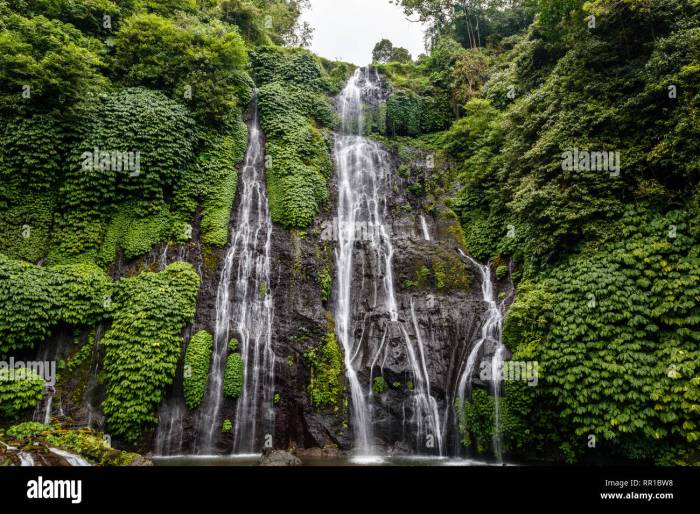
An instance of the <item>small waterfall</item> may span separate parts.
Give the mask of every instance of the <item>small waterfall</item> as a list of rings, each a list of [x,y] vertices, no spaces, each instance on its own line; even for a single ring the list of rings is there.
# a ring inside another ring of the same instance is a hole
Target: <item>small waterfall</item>
[[[162,271],[167,267],[168,263],[168,254],[169,246],[167,243],[164,247],[159,260],[159,271]]]
[[[197,448],[199,453],[211,452],[214,448],[215,439],[221,430],[220,412],[223,401],[223,384],[229,341],[234,334],[239,341],[242,360],[244,364],[243,391],[237,403],[233,448],[235,453],[251,453],[261,451],[261,436],[271,434],[274,423],[273,397],[275,356],[272,349],[272,333],[273,303],[270,274],[270,260],[272,227],[265,188],[263,143],[256,106],[250,128],[249,145],[242,173],[240,200],[231,234],[231,242],[226,254],[217,292],[216,307],[216,326],[210,376],[198,423]]]
[[[391,322],[398,321],[398,310],[394,292],[392,263],[394,251],[384,219],[387,211],[386,193],[390,183],[390,163],[388,153],[379,145],[361,136],[364,126],[362,96],[375,95],[379,87],[375,71],[374,77],[367,67],[356,70],[338,98],[338,107],[342,123],[342,132],[335,137],[335,157],[339,191],[337,216],[338,230],[338,247],[336,251],[336,264],[337,268],[335,317],[337,337],[343,347],[345,369],[351,392],[351,417],[356,449],[361,455],[369,455],[372,451],[372,427],[366,396],[360,384],[353,361],[360,356],[360,344],[355,342],[352,332],[353,309],[352,286],[354,266],[354,253],[357,239],[370,243],[382,268],[375,273],[382,276],[385,296],[385,307]]]
[[[37,354],[35,360],[42,362],[55,362],[57,367],[59,362],[67,357],[70,353],[72,345],[72,338],[65,336],[61,336],[55,343],[51,344],[42,345]],[[56,396],[56,389],[54,385],[46,384],[42,398],[37,404],[31,420],[45,424],[49,424],[54,413]],[[58,403],[58,415],[63,417],[63,412],[59,394]]]
[[[60,456],[66,460],[70,466],[77,467],[84,467],[93,466],[89,462],[80,456],[57,448],[50,447],[49,450],[56,455]]]
[[[430,378],[427,371],[424,346],[413,303],[411,298],[411,316],[419,353],[418,360],[410,338],[405,328],[401,327],[404,337],[414,380],[413,402],[414,420],[417,428],[416,439],[417,444],[430,450],[437,449],[440,456],[443,456],[442,428],[436,399],[431,395],[430,384]]]
[[[29,453],[24,452],[20,452],[19,451],[18,456],[20,460],[20,466],[23,467],[31,467],[35,466],[35,462],[33,456]]]
[[[100,412],[99,406],[101,401],[100,394],[101,385],[99,377],[99,373],[101,369],[100,344],[104,331],[104,327],[101,323],[96,327],[91,355],[90,366],[90,377],[87,384],[80,411],[84,412],[85,418],[85,426],[101,431],[105,428],[105,416]]]
[[[493,442],[494,454],[498,461],[502,463],[502,451],[500,421],[500,403],[503,361],[505,352],[505,348],[502,342],[502,328],[503,316],[502,305],[499,306],[496,300],[489,263],[483,266],[460,250],[460,254],[479,270],[481,277],[481,287],[483,300],[487,305],[486,319],[482,326],[479,340],[474,344],[459,380],[457,392],[458,406],[461,407],[465,401],[467,390],[471,390],[471,381],[478,356],[485,345],[490,345],[494,350],[491,365],[491,380],[494,397],[494,429]]]
[[[422,230],[424,240],[429,241],[431,241],[431,238],[426,220],[424,216],[420,215],[419,219],[420,219]]]

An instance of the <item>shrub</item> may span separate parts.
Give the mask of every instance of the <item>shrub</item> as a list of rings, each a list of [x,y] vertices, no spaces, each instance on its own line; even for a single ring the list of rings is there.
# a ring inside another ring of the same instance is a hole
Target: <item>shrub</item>
[[[186,351],[185,360],[184,393],[186,405],[189,409],[193,409],[199,406],[202,400],[207,383],[213,343],[213,338],[207,331],[199,331],[191,338]]]
[[[35,406],[39,400],[41,400],[45,384],[44,380],[32,371],[25,368],[18,368],[12,371],[15,376],[10,376],[10,371],[6,368],[0,368],[0,412],[4,416],[11,418],[16,417],[24,411]]]
[[[244,376],[244,364],[240,354],[238,353],[232,353],[227,357],[224,379],[224,395],[228,398],[238,398],[242,392]]]
[[[311,366],[311,381],[308,388],[312,405],[315,409],[332,409],[337,412],[345,396],[344,377],[344,367],[343,356],[335,335],[334,328],[331,323],[324,341],[320,347],[307,351],[306,356]]]
[[[106,397],[102,405],[111,432],[130,441],[137,440],[146,424],[158,422],[154,410],[161,400],[166,386],[172,383],[176,369],[182,341],[182,329],[193,320],[200,278],[188,263],[176,263],[169,266],[161,273],[146,272],[131,278],[123,279],[117,283],[113,301],[115,306],[113,323],[102,339],[104,350],[104,370],[106,382]]]

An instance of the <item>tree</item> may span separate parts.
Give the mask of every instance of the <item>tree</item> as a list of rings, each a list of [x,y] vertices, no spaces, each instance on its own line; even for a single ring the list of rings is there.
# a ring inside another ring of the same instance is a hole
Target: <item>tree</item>
[[[381,64],[385,64],[389,62],[395,62],[406,63],[411,62],[412,58],[407,49],[400,47],[394,47],[392,42],[387,39],[383,39],[375,45],[372,54],[373,63]]]

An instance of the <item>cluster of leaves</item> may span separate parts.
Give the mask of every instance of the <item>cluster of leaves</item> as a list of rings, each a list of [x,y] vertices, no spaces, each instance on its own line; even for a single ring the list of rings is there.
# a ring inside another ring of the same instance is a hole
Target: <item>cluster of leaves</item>
[[[574,458],[582,454],[588,437],[593,434],[601,445],[626,458],[678,463],[692,462],[700,435],[700,313],[697,300],[700,294],[699,211],[672,211],[664,216],[639,207],[629,207],[616,227],[621,240],[593,247],[547,273],[538,284],[528,283],[522,287],[504,326],[504,339],[519,359],[539,361],[542,385],[530,391],[532,409],[521,413],[523,421],[535,427],[532,432],[543,439],[547,426],[534,421],[535,410],[556,413],[552,422],[564,434],[557,442],[570,448]]]
[[[105,466],[127,466],[142,457],[137,454],[116,450],[110,447],[104,435],[89,428],[73,429],[67,429],[55,424],[49,425],[31,421],[14,425],[7,429],[6,434],[10,442],[26,446],[30,445],[34,447],[49,446],[65,450],[83,457],[93,464]]]
[[[112,287],[112,280],[97,266],[89,264],[70,265],[41,268],[24,262],[11,260],[0,253],[0,355],[7,355],[13,351],[31,347],[48,337],[52,328],[61,323],[73,326],[78,326],[95,323],[103,318],[109,306],[109,299]]]
[[[463,169],[464,190],[457,203],[473,255],[487,258],[506,254],[513,255],[524,263],[528,274],[575,251],[580,242],[600,239],[611,220],[618,219],[629,199],[642,199],[660,205],[684,202],[698,182],[697,153],[686,142],[698,139],[697,124],[689,123],[700,102],[696,61],[689,49],[697,47],[700,21],[687,2],[678,2],[668,8],[639,9],[635,2],[596,2],[587,6],[590,11],[606,13],[597,17],[597,29],[587,31],[585,23],[571,27],[577,37],[563,39],[549,39],[539,20],[502,55],[484,89],[486,99],[474,99],[466,105],[465,118],[455,125],[445,139],[446,149]],[[563,152],[572,149],[619,152],[621,167],[619,175],[608,170],[562,170]],[[643,29],[651,23],[658,28],[654,35]],[[678,95],[671,95],[671,85]]]
[[[174,263],[160,273],[147,272],[122,280],[116,285],[113,297],[115,308],[113,323],[102,339],[104,350],[104,371],[106,379],[106,397],[102,405],[111,433],[130,441],[137,440],[146,424],[158,422],[153,410],[161,401],[165,388],[174,378],[183,338],[182,331],[193,319],[200,278],[188,263]]]
[[[135,253],[140,256],[161,239],[163,226],[167,221],[162,215],[170,191],[179,184],[193,154],[193,136],[194,124],[185,108],[157,92],[139,88],[135,88],[108,95],[96,111],[89,131],[85,138],[74,146],[70,156],[66,178],[61,188],[59,208],[64,212],[53,235],[55,244],[52,248],[51,260],[58,261],[75,258],[86,254],[90,260],[94,260],[104,234],[103,224],[115,207],[132,204],[131,212],[126,217],[123,212],[115,215],[116,226],[109,235],[112,243],[120,243],[117,230],[121,228],[131,230],[131,221],[142,222],[141,232],[147,232],[145,241],[135,245]],[[121,165],[111,157],[117,153],[128,156],[128,166]],[[107,254],[113,258],[114,249]]]
[[[312,406],[317,409],[332,409],[336,412],[342,406],[345,398],[344,371],[344,364],[342,352],[336,338],[334,324],[331,322],[325,338],[320,347],[309,350],[305,355],[310,364],[311,372],[311,379],[308,389]]]
[[[317,58],[308,52],[301,50],[285,52],[273,47],[257,49],[252,58],[253,74],[260,87],[258,102],[261,125],[267,140],[267,158],[270,165],[267,170],[267,184],[271,216],[274,221],[288,227],[305,227],[311,224],[319,210],[328,198],[327,181],[332,171],[329,138],[317,126],[333,127],[335,123],[335,113],[325,94],[331,87],[322,67]]]
[[[185,373],[183,382],[185,401],[188,408],[193,409],[199,406],[202,400],[207,383],[208,378],[213,342],[212,336],[207,331],[199,331],[190,340],[185,355]]]
[[[34,407],[41,398],[45,385],[44,380],[33,371],[25,368],[19,368],[12,370],[4,367],[0,369],[0,414],[5,417],[14,418],[28,409]]]
[[[244,363],[240,354],[241,353],[230,353],[227,358],[224,376],[224,396],[228,398],[237,398],[241,396],[244,379]]]
[[[113,76],[126,86],[143,86],[159,90],[171,97],[187,103],[196,119],[206,125],[218,126],[239,110],[239,105],[247,105],[251,95],[250,80],[244,70],[247,63],[246,46],[236,27],[212,18],[206,24],[195,16],[178,13],[172,17],[166,17],[153,13],[138,13],[124,20],[116,33],[113,57]]]
[[[3,121],[0,136],[0,252],[35,263],[48,256],[53,264],[100,259],[100,264],[109,265],[122,247],[127,258],[139,256],[165,240],[182,241],[197,207],[202,206],[202,240],[223,246],[237,179],[234,165],[241,160],[247,139],[240,116],[252,97],[254,85],[247,71],[248,45],[293,35],[302,6],[299,2],[256,0],[237,2],[175,2],[164,0],[113,2],[109,0],[8,0],[0,3],[0,115]],[[141,173],[83,169],[83,154],[97,149],[108,152],[140,152]],[[274,26],[263,29],[260,41],[244,40],[235,22],[245,23],[246,13],[254,13],[259,26],[269,12]],[[107,247],[99,251],[106,235]]]
[[[389,62],[395,62],[404,63],[411,62],[412,59],[410,53],[405,48],[399,47],[395,47],[391,41],[387,39],[383,39],[375,45],[372,54],[372,62],[376,64],[385,64]]]
[[[383,376],[375,377],[372,383],[372,392],[375,394],[380,395],[386,391],[388,387],[385,380]]]
[[[698,422],[698,271],[698,167],[696,115],[700,102],[698,60],[700,21],[696,1],[541,0],[535,3],[515,2],[500,14],[484,11],[482,3],[429,0],[399,0],[406,12],[433,22],[434,49],[429,61],[447,65],[433,67],[435,82],[450,91],[448,104],[457,120],[441,138],[441,146],[460,174],[458,184],[462,189],[450,205],[461,215],[467,251],[480,261],[516,262],[515,281],[524,277],[504,328],[504,339],[516,359],[539,361],[541,380],[537,388],[509,382],[501,405],[503,441],[507,451],[526,456],[558,455],[571,462],[597,454],[586,445],[595,437],[599,451],[617,459],[640,459],[664,464],[697,463]],[[407,91],[399,111],[404,127],[419,131],[417,108],[426,57],[412,67],[393,64],[382,66],[396,90]],[[462,425],[467,442],[486,452],[493,435],[493,397],[478,389],[465,407]],[[562,166],[564,151],[571,150],[620,152],[621,170],[569,170]],[[473,29],[498,28],[489,48],[483,47],[490,39]],[[413,282],[428,282],[428,267]],[[487,10],[500,2],[486,2]],[[501,277],[508,271],[499,265]]]
[[[110,447],[104,435],[89,428],[73,429],[62,429],[52,425],[49,430],[43,433],[41,439],[51,446],[65,450],[83,457],[93,464],[100,466],[128,466],[137,460],[142,458],[140,454],[117,450]]]

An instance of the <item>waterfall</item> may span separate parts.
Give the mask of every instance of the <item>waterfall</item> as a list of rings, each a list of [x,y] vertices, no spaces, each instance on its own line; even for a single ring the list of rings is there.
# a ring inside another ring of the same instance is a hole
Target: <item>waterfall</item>
[[[78,455],[57,448],[49,447],[50,452],[63,458],[64,458],[69,465],[75,467],[84,467],[93,466],[89,462],[82,457]]]
[[[231,233],[231,241],[226,253],[217,291],[216,306],[216,325],[209,381],[198,422],[197,447],[199,453],[212,452],[217,435],[221,432],[220,412],[223,401],[223,383],[230,338],[237,337],[244,367],[242,392],[237,403],[234,425],[233,449],[235,453],[251,453],[261,451],[260,438],[271,434],[274,422],[273,396],[275,356],[272,349],[272,333],[273,303],[270,274],[270,260],[272,227],[265,188],[263,144],[256,107],[250,127],[249,144],[241,177],[240,199]]]
[[[502,329],[503,315],[502,308],[496,301],[489,263],[483,266],[460,250],[460,254],[479,270],[481,277],[481,288],[483,301],[487,304],[486,319],[482,325],[479,340],[474,344],[458,383],[457,395],[459,408],[462,408],[468,388],[471,389],[471,380],[478,355],[484,345],[491,345],[494,351],[491,363],[491,380],[494,397],[494,427],[493,442],[494,454],[498,461],[502,461],[500,418],[500,403],[503,363],[505,348],[502,342]]]
[[[20,452],[19,451],[18,456],[20,460],[20,466],[23,467],[32,467],[36,464],[35,463],[33,456],[29,453],[24,452]]]
[[[441,457],[443,453],[442,433],[437,401],[431,394],[430,385],[430,378],[427,371],[424,346],[412,299],[410,305],[412,322],[416,337],[419,354],[417,358],[410,338],[405,328],[401,327],[405,341],[410,364],[415,383],[412,396],[413,402],[414,420],[417,426],[416,443],[429,449],[437,449]]]
[[[429,241],[431,241],[431,237],[429,231],[425,217],[422,215],[420,215],[420,219],[422,230],[424,240]]]
[[[370,244],[380,268],[375,275],[383,277],[385,309],[391,322],[398,321],[398,310],[394,290],[392,265],[394,250],[385,221],[387,210],[386,196],[390,185],[391,169],[389,155],[380,145],[361,136],[364,128],[363,109],[363,98],[378,94],[379,88],[378,76],[367,68],[357,69],[338,98],[338,108],[342,123],[341,134],[336,134],[334,151],[339,191],[337,218],[338,228],[338,246],[336,252],[336,263],[337,269],[335,318],[337,336],[343,348],[345,369],[351,392],[351,418],[357,451],[364,456],[372,452],[372,430],[368,402],[359,380],[354,362],[357,357],[361,358],[360,342],[355,342],[352,332],[353,309],[352,304],[353,255],[358,239]]]

